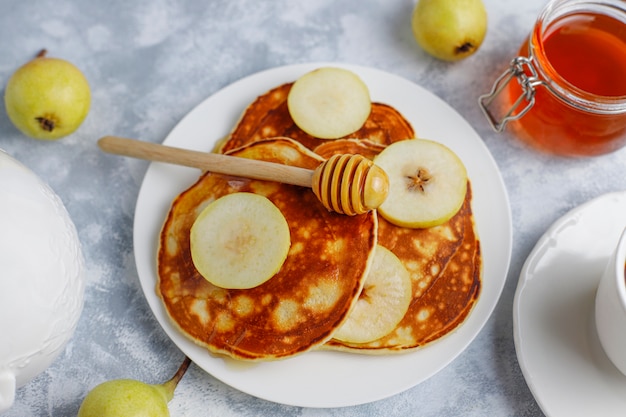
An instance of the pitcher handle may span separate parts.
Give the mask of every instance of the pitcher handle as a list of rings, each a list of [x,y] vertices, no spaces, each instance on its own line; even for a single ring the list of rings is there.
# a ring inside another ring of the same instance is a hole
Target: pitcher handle
[[[0,413],[8,410],[13,404],[15,399],[16,383],[16,377],[12,372],[8,371],[0,372]]]

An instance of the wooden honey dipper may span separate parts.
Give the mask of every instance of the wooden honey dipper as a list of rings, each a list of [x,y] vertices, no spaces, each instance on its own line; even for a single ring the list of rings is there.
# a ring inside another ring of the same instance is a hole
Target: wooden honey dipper
[[[357,154],[335,155],[322,163],[314,170],[307,169],[269,162],[213,153],[194,151],[132,139],[106,135],[97,141],[99,146],[104,152],[147,160],[187,166],[222,174],[238,176],[252,179],[265,180],[312,188],[315,195],[328,210],[348,215],[362,214],[379,206],[388,195],[389,183],[386,173],[369,159]]]

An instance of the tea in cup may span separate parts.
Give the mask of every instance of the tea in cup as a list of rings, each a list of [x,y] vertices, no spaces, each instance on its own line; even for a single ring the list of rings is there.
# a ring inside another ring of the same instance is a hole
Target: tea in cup
[[[595,317],[597,332],[602,346],[611,362],[626,376],[626,231],[625,229],[618,243],[601,278],[596,295],[595,306]]]

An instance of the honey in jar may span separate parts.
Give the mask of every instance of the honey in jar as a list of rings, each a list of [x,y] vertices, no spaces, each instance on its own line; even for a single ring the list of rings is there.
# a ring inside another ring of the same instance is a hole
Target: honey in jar
[[[530,35],[520,50],[518,57],[512,61],[510,70],[497,81],[491,94],[481,97],[481,103],[495,130],[502,130],[508,121],[518,137],[536,148],[554,154],[568,156],[588,156],[604,154],[618,149],[626,144],[626,1],[607,1],[597,2],[574,0],[560,0],[549,3],[541,14]],[[489,99],[501,93],[505,96],[504,105],[507,112],[501,120],[496,120],[487,107]]]

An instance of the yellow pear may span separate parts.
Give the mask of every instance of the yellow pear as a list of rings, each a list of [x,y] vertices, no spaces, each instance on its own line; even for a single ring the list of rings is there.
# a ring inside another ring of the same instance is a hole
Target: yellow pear
[[[69,62],[61,59],[45,57],[45,49],[35,58],[22,66],[12,75],[7,84],[5,92],[5,105],[8,116],[17,129],[29,137],[48,140],[61,138],[75,131],[82,123],[89,111],[91,98],[89,84],[80,70]]]
[[[426,52],[439,59],[447,61],[456,61],[472,55],[481,45],[485,37],[487,28],[487,13],[482,0],[418,0],[412,15],[412,28],[414,36],[417,42]]]
[[[158,417],[169,417],[168,402],[172,400],[176,387],[184,375],[191,361],[187,356],[174,376],[165,383],[154,385],[131,379],[122,379],[106,381],[92,389],[87,395],[80,406],[77,417],[143,417],[147,416]]]

